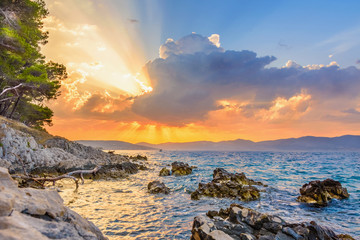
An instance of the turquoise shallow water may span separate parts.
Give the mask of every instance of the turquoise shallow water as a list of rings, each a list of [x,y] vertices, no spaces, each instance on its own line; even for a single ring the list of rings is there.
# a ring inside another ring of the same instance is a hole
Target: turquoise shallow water
[[[360,153],[317,153],[300,152],[286,153],[264,152],[194,152],[116,151],[122,154],[135,155],[139,154],[148,156],[148,162],[154,167],[147,171],[143,171],[128,178],[115,181],[105,181],[87,182],[81,186],[77,193],[73,193],[71,188],[64,190],[61,194],[68,206],[95,223],[111,239],[189,239],[191,232],[192,220],[196,215],[204,214],[209,210],[216,210],[227,207],[233,202],[239,203],[265,213],[275,214],[290,222],[315,221],[319,224],[328,226],[338,233],[348,233],[359,239],[360,235]],[[205,183],[211,181],[213,170],[218,167],[222,167],[231,172],[244,172],[246,176],[269,185],[265,192],[261,192],[261,200],[244,203],[236,200],[204,198],[198,201],[191,200],[189,193],[197,188],[199,182]],[[299,189],[302,185],[312,180],[323,180],[327,178],[331,178],[341,182],[350,194],[350,198],[342,201],[335,200],[327,208],[316,208],[295,202]],[[197,166],[191,175],[178,177],[171,176],[159,178],[158,174],[161,168],[169,165],[175,161],[182,161]],[[147,183],[154,180],[162,180],[173,192],[169,195],[151,195],[147,193]]]

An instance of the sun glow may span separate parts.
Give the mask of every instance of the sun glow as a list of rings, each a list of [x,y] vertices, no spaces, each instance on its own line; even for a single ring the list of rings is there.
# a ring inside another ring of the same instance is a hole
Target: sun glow
[[[49,42],[42,50],[47,57],[52,60],[64,63],[69,73],[76,72],[82,73],[84,78],[80,83],[87,81],[87,85],[92,87],[92,89],[108,89],[114,92],[126,92],[134,96],[146,93],[152,90],[146,78],[139,79],[139,71],[146,61],[145,53],[142,42],[131,24],[128,20],[114,21],[110,18],[120,15],[112,10],[110,5],[105,5],[100,2],[90,1],[89,0],[76,2],[72,1],[56,1],[48,0],[47,2],[50,12],[56,13],[56,15],[50,15],[45,21],[45,30],[50,32]],[[95,12],[103,17],[101,19],[93,20]],[[64,13],[69,11],[69,5],[71,5],[71,16]],[[56,8],[56,12],[51,10]]]
[[[262,68],[273,56],[257,57],[254,51],[230,51],[220,46],[220,35],[215,33],[210,36],[195,33],[179,38],[179,33],[171,35],[166,29],[163,18],[168,17],[159,1],[149,1],[83,0],[79,1],[67,0],[45,0],[50,11],[50,16],[44,21],[44,29],[50,32],[49,43],[43,47],[42,51],[47,58],[66,65],[69,78],[62,82],[61,95],[58,99],[47,104],[54,112],[53,127],[46,128],[51,132],[74,140],[81,139],[121,140],[134,143],[145,141],[151,143],[200,141],[204,140],[218,141],[242,138],[256,141],[310,135],[331,136],[345,134],[359,134],[358,128],[359,98],[356,89],[358,69],[353,68],[343,69],[334,61],[328,65],[322,64],[302,65],[290,60],[282,67]],[[331,60],[336,60],[331,54]]]

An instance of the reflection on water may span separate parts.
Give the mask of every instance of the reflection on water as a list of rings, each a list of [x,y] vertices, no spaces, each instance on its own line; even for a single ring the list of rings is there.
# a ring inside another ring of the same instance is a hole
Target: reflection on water
[[[338,233],[347,233],[360,237],[360,153],[283,153],[261,152],[183,152],[131,151],[117,151],[122,154],[136,155],[140,154],[148,156],[148,161],[153,169],[146,171],[142,171],[125,179],[114,181],[87,181],[84,185],[80,185],[78,192],[74,193],[74,185],[70,182],[65,186],[61,195],[69,207],[93,222],[111,239],[189,239],[191,234],[192,220],[196,215],[203,214],[210,210],[217,210],[222,207],[228,207],[230,203],[237,202],[265,213],[277,214],[287,220],[296,222],[316,220],[319,224],[330,226]],[[217,167],[222,167],[231,172],[244,172],[248,177],[265,183],[269,185],[265,192],[261,193],[261,200],[245,203],[234,200],[204,198],[199,201],[191,201],[189,192],[195,190],[199,182],[209,182],[212,178],[212,171]],[[303,184],[313,180],[331,178],[339,181],[346,187],[351,196],[348,200],[339,201],[335,200],[327,208],[314,208],[295,202],[298,190]],[[182,161],[197,166],[191,175],[178,177],[171,176],[159,178],[158,173],[162,167],[168,167],[174,161]],[[147,193],[147,183],[154,180],[163,181],[173,192],[169,195],[152,195]]]

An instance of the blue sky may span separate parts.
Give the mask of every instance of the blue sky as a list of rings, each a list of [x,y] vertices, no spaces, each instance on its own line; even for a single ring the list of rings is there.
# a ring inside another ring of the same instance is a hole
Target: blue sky
[[[138,19],[142,36],[147,40],[148,59],[152,59],[156,57],[158,46],[168,38],[178,39],[193,32],[206,36],[216,33],[220,35],[222,47],[228,50],[253,50],[261,56],[273,55],[279,59],[270,66],[280,66],[285,64],[287,60],[294,60],[302,65],[315,64],[327,64],[332,61],[336,61],[339,65],[344,67],[354,65],[360,58],[360,5],[360,1],[237,1],[233,0],[221,1],[193,1],[189,0],[173,1],[161,0],[157,1],[136,1],[137,14],[127,13],[129,18]],[[151,31],[155,26],[161,29],[160,40],[158,35],[151,36]],[[329,55],[334,55],[330,60]]]

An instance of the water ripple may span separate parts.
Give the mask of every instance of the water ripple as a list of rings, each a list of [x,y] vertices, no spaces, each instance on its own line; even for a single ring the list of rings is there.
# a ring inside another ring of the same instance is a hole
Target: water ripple
[[[203,214],[210,210],[228,207],[230,203],[236,202],[260,211],[278,215],[291,222],[311,221],[315,220],[320,224],[328,226],[340,233],[348,233],[354,236],[360,236],[360,153],[315,153],[299,152],[287,153],[265,152],[190,152],[118,151],[123,154],[134,155],[140,154],[148,156],[148,160],[154,168],[149,171],[143,171],[127,178],[116,181],[88,181],[80,187],[78,192],[74,194],[71,182],[65,185],[61,194],[66,204],[74,210],[95,223],[110,239],[189,239],[193,219],[196,215]],[[191,201],[189,193],[197,188],[199,182],[205,183],[211,181],[213,170],[217,167],[222,167],[231,172],[244,172],[249,178],[266,183],[270,186],[262,193],[259,201],[244,203],[235,200],[206,198],[196,201]],[[295,201],[300,187],[309,181],[327,178],[332,178],[342,183],[351,195],[349,199],[340,201],[334,200],[327,208],[315,208]],[[162,167],[168,167],[174,161],[182,161],[197,166],[191,175],[179,177],[172,176],[159,178],[158,173]],[[154,180],[162,180],[173,192],[169,195],[151,195],[147,193],[147,183]]]

